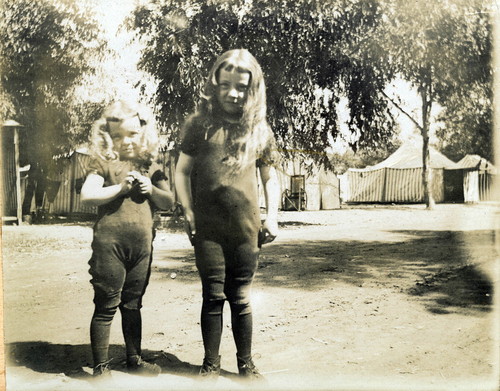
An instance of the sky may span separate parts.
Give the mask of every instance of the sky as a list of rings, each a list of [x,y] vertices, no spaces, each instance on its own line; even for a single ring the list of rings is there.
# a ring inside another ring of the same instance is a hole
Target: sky
[[[135,100],[140,100],[140,95],[138,90],[133,88],[134,84],[140,81],[146,81],[148,77],[143,73],[139,72],[136,65],[140,58],[140,46],[132,41],[133,34],[119,28],[127,15],[131,14],[137,2],[136,0],[88,0],[93,7],[97,19],[104,31],[104,35],[107,40],[109,45],[117,54],[117,58],[108,58],[104,65],[104,69],[107,77],[111,79],[112,88],[117,91],[117,99],[123,98]],[[148,91],[150,95],[155,88],[154,83],[148,82],[149,87]]]
[[[399,102],[400,106],[418,122],[421,123],[420,99],[416,92],[409,83],[401,79],[399,79],[388,85],[385,91],[388,96]],[[395,119],[401,130],[399,136],[401,141],[417,145],[422,144],[422,139],[418,130],[409,118],[392,105],[391,111]],[[346,140],[350,139],[350,133],[348,129],[349,113],[346,99],[341,99],[337,110],[340,126],[340,132]],[[346,142],[341,140],[332,143],[332,148],[330,152],[339,153],[345,152],[348,147]],[[435,134],[436,128],[442,125],[435,121],[431,121],[430,140],[431,145],[437,141]],[[432,115],[434,117],[439,114],[440,108],[436,103],[433,108]]]
[[[131,13],[134,8],[136,1],[134,0],[102,0],[97,2],[94,8],[96,12],[96,16],[105,30],[110,40],[116,39],[114,36],[117,31],[119,26],[123,21],[125,17]]]

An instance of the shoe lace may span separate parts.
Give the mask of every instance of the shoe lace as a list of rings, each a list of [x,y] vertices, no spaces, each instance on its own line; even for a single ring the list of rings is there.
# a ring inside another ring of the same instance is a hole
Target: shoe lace
[[[201,365],[200,371],[200,375],[205,376],[205,375],[218,374],[220,371],[220,357],[214,359],[210,359],[206,357],[204,357],[202,367]]]
[[[215,370],[217,370],[218,366],[216,362],[212,362],[210,361],[206,358],[204,358],[202,368],[201,367],[202,372],[211,372]]]
[[[253,359],[254,357],[259,358],[261,357],[260,354],[256,354],[247,359],[245,359],[239,358],[239,359],[241,363],[240,368],[250,370],[253,374],[260,375],[260,374],[255,365],[253,361]]]
[[[148,362],[144,360],[141,356],[139,356],[136,361],[129,364],[130,365],[134,367],[141,368],[153,369],[153,368],[157,367],[157,364]]]
[[[94,372],[97,372],[102,373],[108,369],[110,364],[113,359],[114,358],[112,358],[108,360],[100,363],[98,364],[94,367]]]

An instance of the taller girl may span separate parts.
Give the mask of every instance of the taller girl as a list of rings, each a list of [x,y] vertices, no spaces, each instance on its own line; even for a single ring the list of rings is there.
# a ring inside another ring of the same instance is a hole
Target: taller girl
[[[262,70],[255,58],[245,49],[227,51],[218,58],[209,73],[198,109],[185,123],[181,151],[176,170],[176,189],[184,210],[189,236],[194,246],[197,267],[202,281],[203,299],[201,314],[201,325],[205,354],[200,372],[202,376],[215,377],[219,375],[220,367],[219,347],[221,342],[223,305],[226,299],[230,305],[233,334],[237,352],[237,363],[240,376],[250,379],[262,378],[252,360],[252,314],[249,293],[256,270],[260,245],[273,241],[278,232],[277,217],[279,190],[276,172],[273,166],[277,161],[274,136],[266,120],[266,96]],[[267,214],[265,222],[261,225],[257,183],[257,166],[264,186]]]

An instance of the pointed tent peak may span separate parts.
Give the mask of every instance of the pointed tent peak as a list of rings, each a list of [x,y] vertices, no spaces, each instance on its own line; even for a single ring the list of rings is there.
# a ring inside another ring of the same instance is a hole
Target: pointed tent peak
[[[457,164],[459,168],[468,169],[477,169],[483,171],[489,171],[496,174],[496,169],[494,165],[486,159],[479,155],[473,154],[468,154],[461,159]]]
[[[24,126],[20,124],[14,120],[10,119],[4,121],[2,126],[5,127],[22,127]]]
[[[383,161],[375,165],[367,167],[360,171],[368,171],[386,168],[402,169],[415,168],[420,168],[423,166],[422,151],[422,144],[415,142],[406,142],[397,149],[393,154]],[[448,169],[454,169],[459,168],[456,163],[451,160],[431,146],[429,147],[430,168],[437,169],[443,168]]]
[[[480,165],[483,158],[481,156],[474,154],[466,154],[457,164],[462,168],[476,168]]]

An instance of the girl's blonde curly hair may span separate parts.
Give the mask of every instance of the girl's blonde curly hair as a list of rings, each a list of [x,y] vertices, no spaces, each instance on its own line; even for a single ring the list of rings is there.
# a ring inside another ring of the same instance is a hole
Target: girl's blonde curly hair
[[[93,123],[91,134],[91,149],[93,154],[105,160],[118,160],[119,156],[113,147],[112,132],[116,125],[120,123],[125,119],[137,116],[140,122],[142,131],[139,155],[137,159],[144,163],[151,163],[157,158],[159,143],[158,135],[148,110],[143,106],[139,104],[124,100],[117,100],[108,105],[104,110],[100,118]]]

